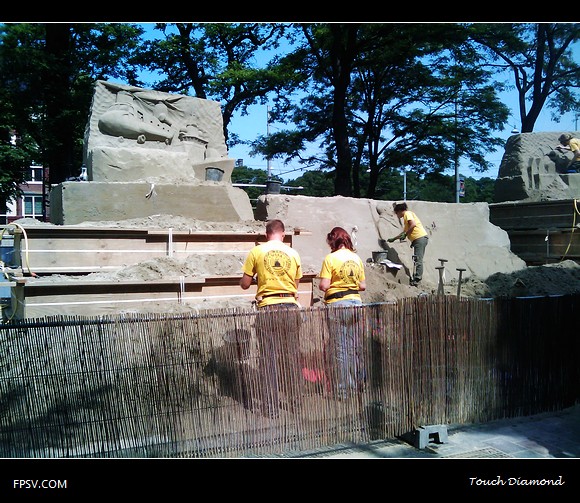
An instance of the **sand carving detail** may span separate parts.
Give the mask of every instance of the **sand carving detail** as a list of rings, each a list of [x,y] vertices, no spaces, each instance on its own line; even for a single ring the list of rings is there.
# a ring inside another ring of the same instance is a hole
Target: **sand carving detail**
[[[85,145],[84,160],[90,181],[116,182],[139,181],[162,177],[169,181],[198,180],[229,181],[235,160],[229,159],[224,137],[221,110],[218,102],[181,95],[176,95],[103,81],[97,81],[90,116],[85,135]],[[207,167],[220,175],[207,178]]]

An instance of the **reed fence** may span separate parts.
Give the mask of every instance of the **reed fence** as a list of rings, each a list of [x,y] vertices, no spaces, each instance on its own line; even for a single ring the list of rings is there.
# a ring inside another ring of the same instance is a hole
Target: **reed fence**
[[[473,423],[563,409],[578,402],[580,393],[580,339],[575,332],[575,312],[580,296],[501,299],[461,299],[449,296],[429,296],[348,308],[308,308],[300,310],[298,338],[284,328],[285,317],[293,313],[279,313],[277,322],[257,327],[279,342],[276,356],[291,363],[280,376],[280,390],[294,389],[294,401],[279,409],[275,418],[264,411],[265,364],[258,342],[256,322],[260,312],[230,309],[183,315],[122,315],[92,318],[62,316],[21,321],[0,326],[0,458],[184,458],[265,456],[313,449],[348,442],[361,443],[400,436],[424,425]],[[354,320],[351,327],[359,341],[361,387],[342,400],[334,394],[336,367],[330,349],[332,319],[340,309]]]

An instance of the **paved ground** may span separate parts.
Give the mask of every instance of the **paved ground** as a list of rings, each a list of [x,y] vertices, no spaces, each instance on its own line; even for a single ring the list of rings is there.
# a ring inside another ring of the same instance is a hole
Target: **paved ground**
[[[283,457],[310,458],[347,458],[351,459],[380,458],[470,458],[474,459],[491,458],[536,458],[553,458],[580,459],[580,404],[561,411],[511,419],[499,420],[482,424],[435,427],[431,426],[431,433],[424,448],[413,446],[414,438],[379,441],[362,445],[344,444],[314,451],[287,455]],[[437,433],[447,433],[447,441],[441,443],[437,442],[443,435]]]

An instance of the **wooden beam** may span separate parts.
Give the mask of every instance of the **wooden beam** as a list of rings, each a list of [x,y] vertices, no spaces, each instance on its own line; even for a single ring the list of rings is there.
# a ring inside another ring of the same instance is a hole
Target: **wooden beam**
[[[134,310],[142,313],[148,304],[164,304],[169,309],[180,304],[207,309],[204,305],[211,305],[212,300],[230,299],[243,302],[247,300],[247,308],[251,309],[256,293],[256,288],[254,284],[247,290],[242,290],[239,285],[240,276],[226,276],[203,278],[173,278],[151,281],[140,281],[136,280],[117,282],[95,281],[50,281],[32,280],[25,278],[18,279],[13,290],[14,304],[20,306],[13,317],[17,319],[36,318],[61,314],[68,315],[96,316]],[[314,274],[307,274],[301,281],[299,291],[299,301],[303,307],[309,307],[312,303]]]
[[[132,229],[100,227],[50,226],[32,226],[24,229],[17,228],[13,230],[14,240],[14,265],[32,273],[41,274],[72,274],[111,271],[156,258],[169,257],[183,258],[195,254],[239,254],[242,259],[254,245],[266,241],[265,234],[250,232],[180,231],[141,229]],[[293,246],[293,234],[286,234],[285,241],[288,245]],[[300,229],[298,234],[305,234]]]

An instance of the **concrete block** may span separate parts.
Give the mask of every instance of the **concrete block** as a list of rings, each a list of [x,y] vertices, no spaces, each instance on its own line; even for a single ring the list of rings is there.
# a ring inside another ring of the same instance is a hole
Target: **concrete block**
[[[448,442],[447,426],[443,425],[429,425],[419,427],[414,433],[414,445],[416,448],[423,449],[432,441],[438,444]]]

